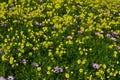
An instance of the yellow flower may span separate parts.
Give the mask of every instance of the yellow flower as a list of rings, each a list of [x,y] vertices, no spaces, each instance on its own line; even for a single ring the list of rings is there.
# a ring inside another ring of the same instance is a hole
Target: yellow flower
[[[92,75],[90,75],[89,80],[92,80]]]
[[[110,76],[113,76],[113,72],[110,72]]]
[[[18,53],[18,57],[22,56],[21,55],[21,53]]]
[[[51,67],[49,66],[46,68],[49,70],[51,70]]]
[[[65,73],[65,77],[68,78],[71,76],[67,73]]]
[[[82,67],[81,69],[80,67],[79,72],[82,73],[83,71]]]
[[[50,71],[47,71],[47,74],[50,75],[51,74]]]
[[[69,67],[66,66],[65,69],[67,70]]]
[[[1,59],[3,60],[1,61],[5,61],[6,60],[5,55],[2,55]]]
[[[104,64],[103,63],[103,68],[106,69],[106,65]]]
[[[41,71],[41,67],[37,67],[37,71]]]
[[[107,78],[110,78],[110,76],[107,76]]]
[[[29,52],[29,56],[32,56],[32,52]]]
[[[81,62],[80,58],[79,60],[78,58],[77,63],[80,64]]]
[[[110,68],[108,68],[107,70],[108,74],[110,72]]]
[[[97,77],[99,75],[101,74],[98,72],[96,72]]]
[[[17,66],[20,64],[16,63],[16,67]]]
[[[73,74],[73,71],[71,71],[71,74]]]
[[[14,60],[13,56],[12,58],[11,56],[10,59],[9,63],[12,64],[13,64]]]
[[[87,60],[85,58],[81,63],[81,64],[85,64]]]
[[[92,50],[92,48],[89,48],[90,53]]]
[[[117,64],[119,64],[119,61],[117,61]]]

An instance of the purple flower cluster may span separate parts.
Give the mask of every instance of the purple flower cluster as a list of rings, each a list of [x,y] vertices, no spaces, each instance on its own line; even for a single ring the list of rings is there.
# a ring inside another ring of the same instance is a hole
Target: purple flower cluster
[[[58,74],[59,73],[63,72],[63,69],[58,67],[54,67],[54,72]]]
[[[14,77],[12,76],[8,76],[7,80],[15,80],[14,79]],[[0,76],[0,80],[6,80],[3,76]]]

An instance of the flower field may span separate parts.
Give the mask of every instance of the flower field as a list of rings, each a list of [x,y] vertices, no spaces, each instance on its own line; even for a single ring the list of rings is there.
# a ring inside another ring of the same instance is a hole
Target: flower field
[[[120,80],[120,0],[0,0],[0,80]]]

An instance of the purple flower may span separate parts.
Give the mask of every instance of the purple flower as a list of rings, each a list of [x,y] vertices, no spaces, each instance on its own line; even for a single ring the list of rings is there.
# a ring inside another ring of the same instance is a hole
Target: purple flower
[[[22,64],[26,65],[26,59],[22,59]]]
[[[101,33],[99,32],[95,32],[95,35],[99,35]]]
[[[40,3],[44,2],[42,1],[44,0],[39,0]]]
[[[63,69],[61,68],[59,68],[60,73],[63,72]]]
[[[105,32],[103,31],[100,32],[101,34]]]
[[[67,36],[68,41],[69,40],[73,38],[69,35],[70,36]]]
[[[39,23],[39,24],[37,25],[41,27],[45,25],[43,23]]]
[[[59,73],[63,72],[63,69],[62,68],[54,67],[54,71],[55,73]]]
[[[51,46],[48,48],[52,49],[55,47]]]
[[[2,27],[6,27],[7,25],[3,23],[1,25]]]
[[[113,63],[112,65],[109,66],[113,68],[114,68],[114,67]]]
[[[21,50],[19,47],[18,49],[19,53]]]
[[[120,46],[117,46],[117,49],[120,50]]]
[[[38,7],[41,9],[44,7],[40,6]]]
[[[113,37],[111,37],[112,42],[113,41],[117,41],[117,39]]]
[[[91,66],[95,69],[99,69],[100,68],[99,64],[95,63]]]
[[[82,6],[78,5],[77,7],[81,9],[84,8]]]
[[[111,35],[110,34],[106,34],[106,37],[111,37]]]
[[[79,24],[77,27],[80,28]]]
[[[79,16],[77,15],[73,16],[76,18],[79,18]]]
[[[34,67],[38,67],[39,66],[38,63],[32,63],[33,68]]]
[[[101,14],[103,12],[105,11],[102,9],[100,9]]]
[[[120,13],[117,14],[120,16]]]
[[[7,80],[2,76],[0,76],[0,80]]]
[[[8,80],[14,80],[13,76],[8,76]]]
[[[78,31],[78,34],[82,34],[82,31]]]
[[[52,26],[52,29],[55,29],[55,26]]]
[[[117,36],[119,34],[116,32],[112,32],[113,37],[114,36]]]
[[[2,52],[4,51],[0,49],[0,54],[4,53]]]

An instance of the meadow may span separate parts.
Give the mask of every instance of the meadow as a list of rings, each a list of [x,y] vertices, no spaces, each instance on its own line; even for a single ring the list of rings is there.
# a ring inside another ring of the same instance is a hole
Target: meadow
[[[0,0],[0,80],[120,80],[120,0]]]

